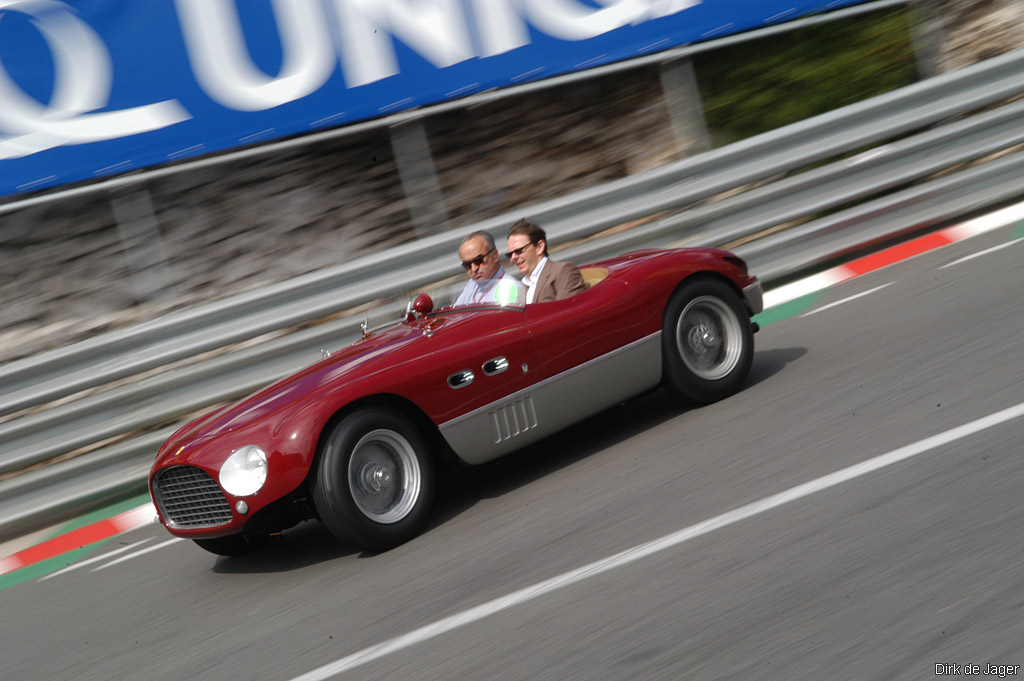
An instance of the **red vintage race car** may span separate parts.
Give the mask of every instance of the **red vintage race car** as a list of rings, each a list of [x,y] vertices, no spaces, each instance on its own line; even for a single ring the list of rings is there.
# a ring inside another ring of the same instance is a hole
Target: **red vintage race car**
[[[737,256],[713,248],[635,252],[580,268],[588,288],[567,300],[526,305],[480,305],[455,307],[422,293],[391,323],[365,331],[357,342],[240,402],[200,418],[178,430],[162,445],[150,474],[150,491],[161,520],[170,532],[215,553],[234,556],[260,545],[273,534],[308,518],[318,518],[341,540],[367,550],[387,550],[419,534],[429,513],[438,466],[480,464],[509,453],[620,402],[663,385],[687,400],[707,404],[739,391],[751,369],[755,325],[749,318],[762,310],[762,286]]]

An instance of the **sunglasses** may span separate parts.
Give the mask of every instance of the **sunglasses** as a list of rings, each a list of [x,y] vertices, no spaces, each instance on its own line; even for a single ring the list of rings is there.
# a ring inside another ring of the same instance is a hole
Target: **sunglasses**
[[[493,252],[498,249],[494,248],[484,254],[478,255],[468,261],[461,261],[463,268],[468,271],[474,266],[478,267],[482,265],[486,258]]]
[[[537,243],[537,241],[531,241],[523,246],[505,253],[506,257],[510,259],[515,256],[519,256],[524,252],[526,248]]]

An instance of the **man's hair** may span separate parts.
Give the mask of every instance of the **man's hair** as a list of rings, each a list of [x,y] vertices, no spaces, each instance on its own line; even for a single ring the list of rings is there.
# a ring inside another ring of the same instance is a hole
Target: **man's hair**
[[[519,234],[527,236],[530,242],[545,241],[545,247],[542,255],[547,256],[546,232],[537,224],[527,218],[522,218],[511,226],[508,233],[508,237]]]
[[[486,231],[479,230],[471,233],[463,239],[462,244],[464,244],[477,237],[483,239],[487,247],[487,253],[489,253],[496,248],[495,240],[492,234]]]

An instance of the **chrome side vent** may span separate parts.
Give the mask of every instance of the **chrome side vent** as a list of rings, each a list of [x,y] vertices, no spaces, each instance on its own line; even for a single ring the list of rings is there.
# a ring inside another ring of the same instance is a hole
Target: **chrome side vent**
[[[495,410],[488,412],[492,425],[495,438],[495,444],[508,440],[524,432],[537,427],[538,423],[534,403],[532,397],[528,396],[522,399],[504,405]]]

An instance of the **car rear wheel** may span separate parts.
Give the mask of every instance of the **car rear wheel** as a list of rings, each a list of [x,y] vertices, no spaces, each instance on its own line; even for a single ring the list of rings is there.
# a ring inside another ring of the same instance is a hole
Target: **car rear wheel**
[[[377,551],[387,550],[407,541],[419,533],[426,521],[434,489],[433,466],[423,439],[417,428],[396,412],[371,407],[349,414],[334,427],[324,444],[313,485],[313,498],[319,516],[330,531],[341,540],[366,550]]]
[[[193,540],[197,545],[205,550],[218,555],[227,556],[237,556],[246,554],[256,550],[267,544],[269,540],[269,535],[248,535],[237,534],[209,539],[197,539]]]
[[[746,310],[738,294],[724,282],[712,279],[697,279],[684,284],[673,293],[665,312],[662,338],[664,382],[671,391],[690,401],[705,404],[722,399],[738,391],[748,376],[753,359],[753,330]]]

